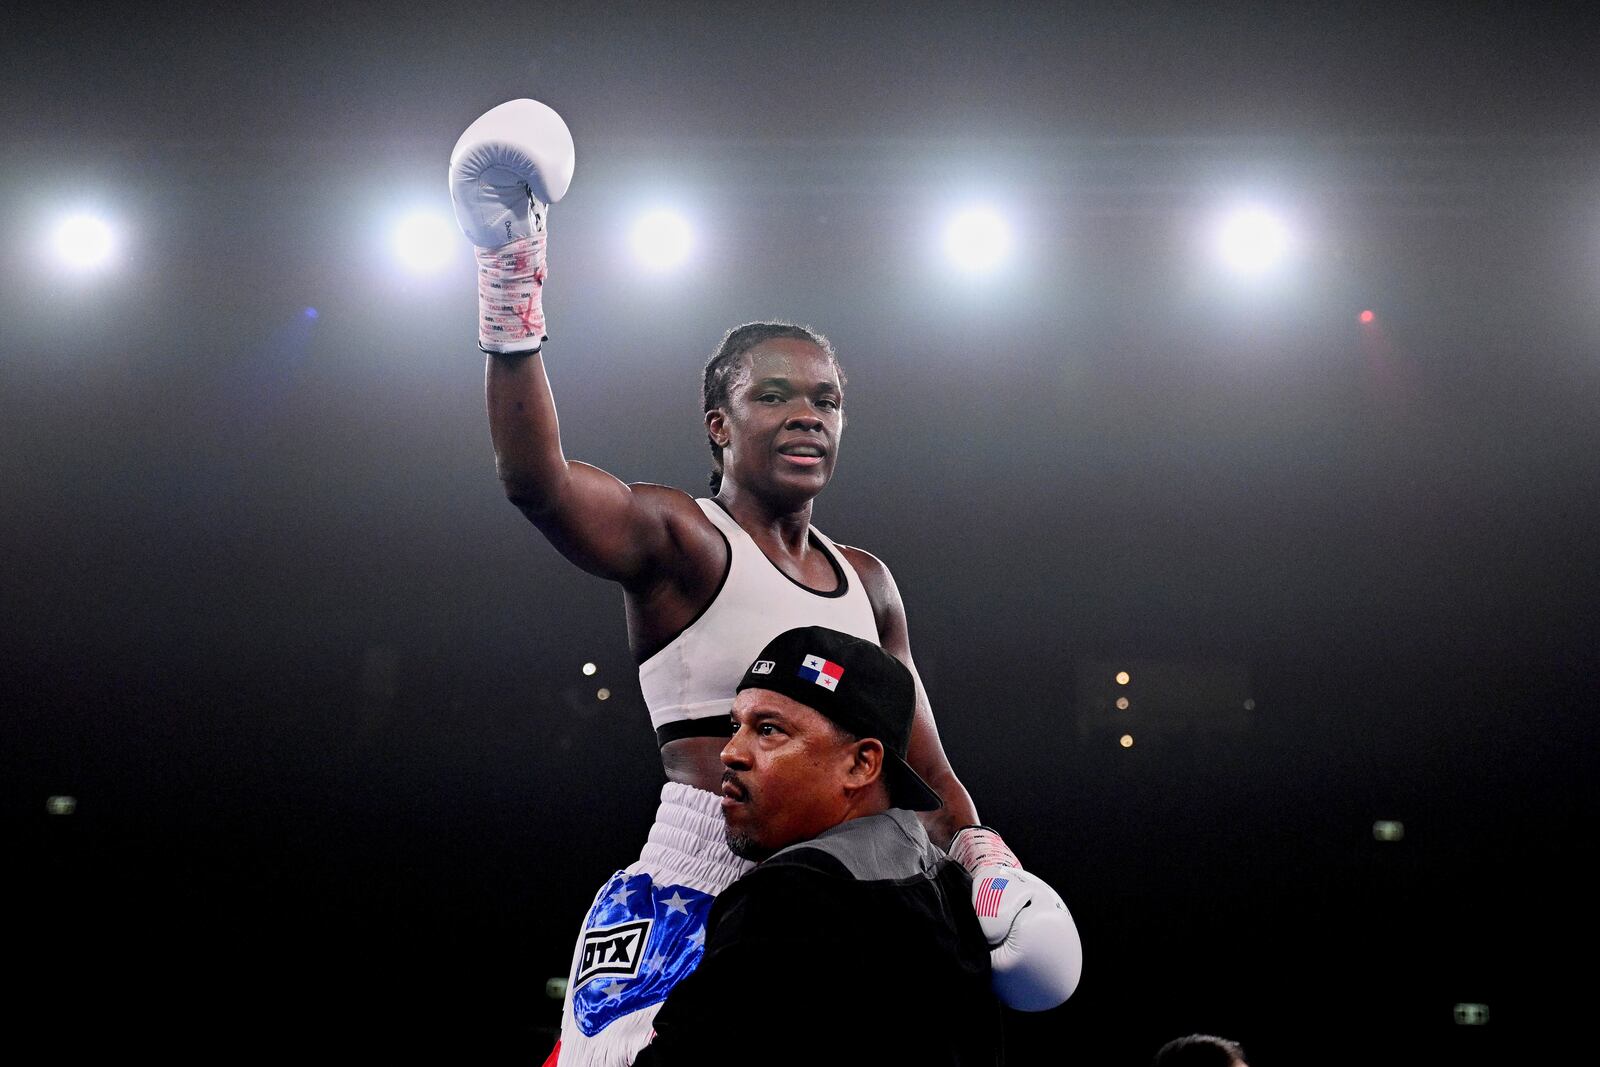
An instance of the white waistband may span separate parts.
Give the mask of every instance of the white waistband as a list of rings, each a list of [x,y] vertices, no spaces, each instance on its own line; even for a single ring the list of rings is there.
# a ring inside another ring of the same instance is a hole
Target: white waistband
[[[638,861],[627,869],[630,874],[647,873],[659,884],[678,884],[716,895],[755,864],[735,856],[727,846],[719,795],[679,783],[668,782],[663,787],[655,820]]]

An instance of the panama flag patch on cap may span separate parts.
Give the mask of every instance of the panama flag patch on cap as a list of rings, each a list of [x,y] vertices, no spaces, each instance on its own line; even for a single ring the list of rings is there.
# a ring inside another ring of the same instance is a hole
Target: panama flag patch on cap
[[[844,671],[842,666],[815,655],[806,655],[797,672],[799,677],[813,682],[831,691],[835,691]]]

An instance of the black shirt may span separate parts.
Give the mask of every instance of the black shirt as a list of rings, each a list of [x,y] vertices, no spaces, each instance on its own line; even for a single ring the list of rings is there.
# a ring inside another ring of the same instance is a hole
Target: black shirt
[[[932,847],[914,814],[893,808],[881,815],[851,820],[814,839],[785,849],[741,877],[717,898],[707,922],[706,953],[695,971],[679,982],[655,1018],[656,1038],[633,1062],[640,1067],[680,1064],[825,1064],[992,1065],[1000,1062],[1000,1009],[990,989],[989,950],[970,903],[970,881],[962,868]]]

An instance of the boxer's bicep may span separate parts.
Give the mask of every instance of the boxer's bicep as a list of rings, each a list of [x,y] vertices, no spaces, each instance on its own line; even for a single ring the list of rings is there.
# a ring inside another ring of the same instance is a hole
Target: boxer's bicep
[[[697,541],[683,531],[697,522],[708,525],[690,497],[680,491],[651,484],[628,485],[603,470],[585,463],[571,462],[559,489],[533,508],[515,500],[526,516],[564,557],[591,574],[632,587],[649,585],[672,570],[683,553],[693,550]]]

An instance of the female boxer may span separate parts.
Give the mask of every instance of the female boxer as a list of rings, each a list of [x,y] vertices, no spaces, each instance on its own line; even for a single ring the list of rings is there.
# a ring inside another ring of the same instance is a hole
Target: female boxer
[[[822,625],[879,643],[914,671],[902,602],[887,567],[866,551],[836,545],[811,525],[813,501],[833,475],[844,427],[842,373],[829,341],[809,329],[785,323],[754,323],[729,331],[704,369],[704,421],[713,456],[712,497],[699,499],[663,485],[624,483],[596,467],[566,459],[542,358],[546,207],[564,195],[573,170],[572,140],[560,118],[543,104],[520,99],[491,110],[465,132],[452,155],[451,182],[458,220],[479,250],[480,347],[487,352],[487,410],[498,471],[508,497],[569,561],[624,588],[628,632],[667,778],[655,824],[638,861],[615,875],[594,899],[573,958],[559,1050],[561,1064],[626,1064],[650,1037],[650,1019],[674,983],[697,963],[713,896],[750,866],[726,848],[719,797],[734,688],[756,655],[774,635],[799,626]],[[932,836],[973,872],[1005,868],[998,913],[980,916],[995,952],[996,992],[1016,1007],[1048,1007],[1065,1000],[1077,978],[1077,935],[1065,908],[1044,883],[1025,874],[995,833],[978,826],[974,805],[947,763],[920,680],[908,762],[945,803],[926,816]],[[1056,938],[1044,966],[1016,936],[1036,916],[1070,929],[1070,944],[1060,943],[1060,929],[1023,938]],[[1021,994],[1008,995],[1009,975],[1020,977]],[[1029,899],[1044,905],[1017,923]]]

